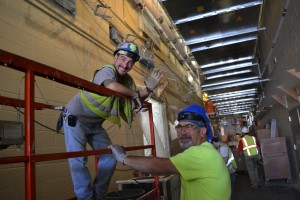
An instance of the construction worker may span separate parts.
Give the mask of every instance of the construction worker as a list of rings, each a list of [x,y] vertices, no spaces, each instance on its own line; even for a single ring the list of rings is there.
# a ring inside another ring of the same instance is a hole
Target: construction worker
[[[242,133],[242,137],[239,144],[239,150],[243,151],[245,162],[250,180],[251,184],[251,188],[256,189],[258,188],[259,182],[260,181],[259,176],[258,168],[259,154],[257,142],[255,137],[249,135],[249,130],[247,127],[243,127],[241,131]]]
[[[175,128],[177,132],[178,139],[183,152],[169,158],[150,157],[126,155],[122,147],[115,144],[110,146],[117,161],[137,170],[143,172],[162,175],[179,174],[181,182],[181,189],[180,200],[229,200],[231,191],[230,179],[228,171],[222,157],[212,144],[207,141],[207,137],[211,132],[209,121],[206,115],[205,109],[195,104],[193,104],[188,106],[179,112],[177,119],[179,123]]]
[[[236,177],[236,173],[237,165],[235,159],[231,150],[229,146],[219,141],[218,137],[216,136],[215,136],[212,141],[212,142],[215,147],[219,152],[223,158],[226,165],[230,174],[231,184],[231,200],[233,200],[234,182],[235,184]]]
[[[85,91],[82,90],[69,101],[63,114],[65,120],[63,124],[64,128],[66,146],[67,152],[82,151],[86,150],[87,142],[94,150],[105,149],[112,143],[106,131],[102,126],[103,122],[107,120],[115,124],[120,125],[120,115],[129,126],[132,122],[133,114],[132,110],[138,111],[142,106],[142,100],[146,98],[156,88],[162,77],[160,70],[154,69],[149,77],[145,78],[144,81],[146,88],[142,89],[137,88],[132,78],[128,73],[133,68],[134,64],[140,59],[138,47],[134,42],[124,42],[118,46],[114,53],[114,64],[105,65],[95,71],[91,81],[98,85],[103,86],[127,96],[131,97],[131,99],[123,99],[116,96],[105,96]],[[92,183],[89,171],[86,165],[87,161],[86,157],[69,158],[69,163],[74,186],[74,190],[78,200],[86,200],[103,199],[107,192],[111,178],[115,169],[116,161],[112,154],[98,155],[99,160],[97,173],[95,178]]]

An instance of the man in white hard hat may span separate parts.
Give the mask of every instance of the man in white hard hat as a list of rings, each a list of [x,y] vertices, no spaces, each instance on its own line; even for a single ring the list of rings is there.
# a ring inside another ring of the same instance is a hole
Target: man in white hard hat
[[[248,127],[243,127],[241,131],[242,133],[242,138],[240,142],[239,149],[242,150],[245,158],[245,162],[250,179],[251,184],[251,188],[256,189],[258,188],[258,186],[260,179],[259,180],[258,166],[257,166],[259,159],[259,153],[256,139],[254,136],[250,136]]]

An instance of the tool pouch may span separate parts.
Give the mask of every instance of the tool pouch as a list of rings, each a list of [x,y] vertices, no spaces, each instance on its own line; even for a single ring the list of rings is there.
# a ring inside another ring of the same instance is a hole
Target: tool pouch
[[[68,115],[68,125],[72,127],[75,127],[77,122],[77,117],[73,115]]]
[[[64,120],[64,114],[65,113],[61,112],[57,122],[56,128],[56,132],[59,133],[59,132],[63,126]]]

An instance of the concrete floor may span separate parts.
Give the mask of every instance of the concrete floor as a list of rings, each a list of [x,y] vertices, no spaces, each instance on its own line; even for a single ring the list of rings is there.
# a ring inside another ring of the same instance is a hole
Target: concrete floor
[[[274,180],[269,180],[268,184],[266,185],[265,185],[263,180],[259,188],[255,190],[250,187],[250,181],[247,172],[239,172],[237,176],[236,181],[234,192],[234,200],[300,200],[300,184],[298,183],[293,182],[289,184],[286,183],[286,179]]]

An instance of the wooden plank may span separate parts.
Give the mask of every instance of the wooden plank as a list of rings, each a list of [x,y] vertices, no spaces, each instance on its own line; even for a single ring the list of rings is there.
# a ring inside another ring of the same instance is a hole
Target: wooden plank
[[[300,72],[297,72],[296,69],[290,69],[286,71],[288,71],[288,72],[295,76],[299,79],[300,79]]]
[[[299,99],[300,101],[300,88],[289,88],[282,86],[277,86],[277,88],[281,90],[285,93],[292,97],[293,98],[297,101],[300,102]]]
[[[283,106],[286,108],[288,108],[287,101],[286,100],[286,96],[284,95],[285,96],[272,95],[272,98],[276,100],[278,102]]]

